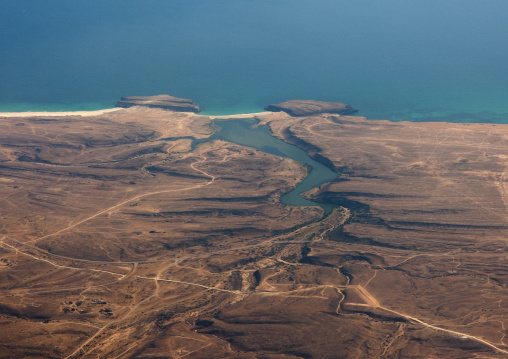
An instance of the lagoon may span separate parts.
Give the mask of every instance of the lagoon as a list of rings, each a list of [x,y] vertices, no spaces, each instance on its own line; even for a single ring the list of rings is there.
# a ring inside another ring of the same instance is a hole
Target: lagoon
[[[301,194],[324,183],[332,181],[338,177],[338,173],[311,158],[305,151],[299,148],[271,135],[267,125],[257,126],[257,120],[251,119],[236,119],[234,120],[214,120],[214,123],[217,128],[216,132],[211,136],[207,138],[193,141],[197,144],[214,140],[222,140],[234,143],[239,145],[251,147],[267,153],[295,160],[307,168],[307,175],[294,189],[282,195],[280,200],[283,204],[295,206],[320,206],[324,211],[324,215],[328,214],[337,206],[332,204],[314,202],[301,196]]]

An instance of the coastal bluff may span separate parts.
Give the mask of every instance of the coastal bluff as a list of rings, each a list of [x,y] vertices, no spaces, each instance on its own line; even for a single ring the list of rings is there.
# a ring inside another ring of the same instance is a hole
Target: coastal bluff
[[[357,112],[357,110],[350,106],[342,103],[328,102],[309,100],[289,100],[278,104],[272,104],[265,107],[265,111],[278,112],[283,111],[294,117],[309,116],[324,113],[331,113],[345,115]]]
[[[168,95],[158,95],[156,96],[132,96],[122,97],[121,100],[116,103],[115,107],[127,108],[135,106],[140,106],[152,108],[157,108],[174,111],[181,112],[192,112],[196,113],[200,112],[199,106],[195,104],[192,100],[180,98]]]

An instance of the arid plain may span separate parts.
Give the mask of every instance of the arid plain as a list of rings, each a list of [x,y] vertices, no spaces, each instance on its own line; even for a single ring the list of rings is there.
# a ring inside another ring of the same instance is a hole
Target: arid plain
[[[505,177],[508,170],[508,125],[427,123],[397,123],[333,114],[293,117],[283,112],[258,114],[261,124],[268,124],[274,135],[296,145],[343,174],[336,180],[306,193],[308,198],[338,205],[324,220],[320,207],[284,207],[278,198],[304,178],[306,171],[298,162],[227,142],[211,141],[192,146],[192,138],[207,138],[215,131],[210,117],[143,107],[133,107],[90,116],[0,117],[0,358],[503,358],[508,357],[508,245],[508,190]]]

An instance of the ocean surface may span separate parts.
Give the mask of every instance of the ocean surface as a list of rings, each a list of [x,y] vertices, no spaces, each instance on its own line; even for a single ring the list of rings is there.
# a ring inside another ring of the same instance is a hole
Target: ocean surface
[[[0,16],[0,111],[45,111],[92,110],[112,107],[121,96],[167,94],[192,99],[202,107],[204,114],[229,114],[261,111],[265,105],[289,99],[310,99],[345,102],[360,110],[359,114],[373,119],[508,123],[508,1],[503,0],[212,0],[3,0]]]

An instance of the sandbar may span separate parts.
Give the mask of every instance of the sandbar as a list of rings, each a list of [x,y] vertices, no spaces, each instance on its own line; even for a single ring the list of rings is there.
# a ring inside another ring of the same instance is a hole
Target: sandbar
[[[113,112],[115,111],[124,110],[123,108],[111,108],[109,109],[98,110],[92,111],[73,111],[51,112],[29,112],[31,111],[23,112],[0,112],[0,117],[6,118],[9,117],[15,118],[28,117],[38,117],[49,116],[53,117],[58,116],[58,117],[73,116],[95,116]],[[267,111],[262,112],[225,115],[202,115],[214,119],[234,119],[249,118],[262,115],[272,114],[274,112]]]
[[[108,109],[99,110],[91,111],[79,111],[45,112],[0,112],[0,117],[36,117],[49,116],[53,117],[57,116],[61,117],[68,116],[95,116],[104,114],[116,111],[121,110],[121,108],[112,108]]]
[[[251,118],[257,116],[271,114],[274,112],[266,111],[265,112],[247,113],[243,114],[223,115],[212,115],[206,116],[212,119],[232,119]]]

